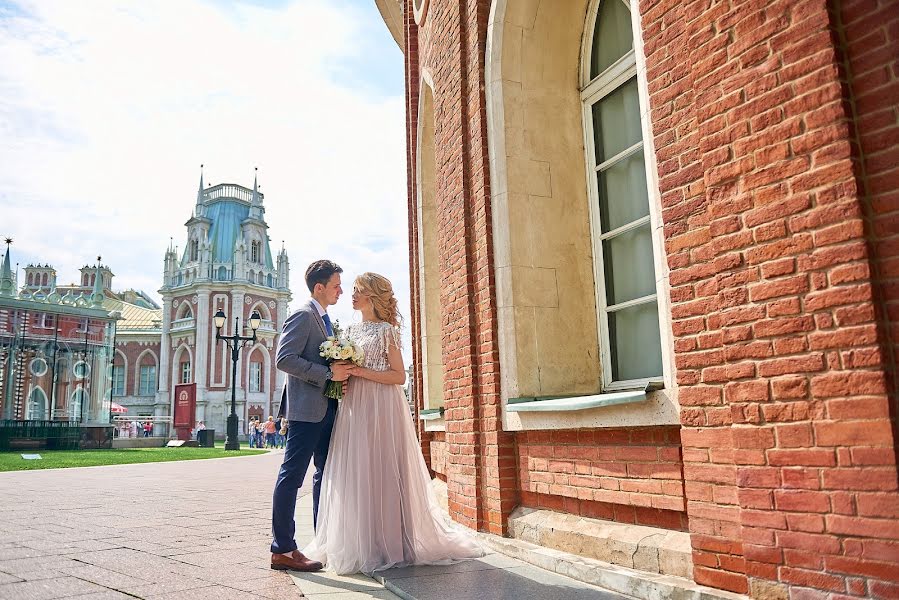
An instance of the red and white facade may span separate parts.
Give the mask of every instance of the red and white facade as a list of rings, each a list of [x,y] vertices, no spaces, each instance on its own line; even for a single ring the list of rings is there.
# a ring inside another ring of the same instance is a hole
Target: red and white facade
[[[376,0],[405,57],[414,386],[423,450],[436,477],[446,482],[451,518],[476,530],[510,536],[510,519],[518,508],[539,509],[689,534],[693,580],[708,586],[765,598],[899,598],[899,506],[897,456],[896,322],[899,224],[899,10],[889,1],[678,2],[671,0],[460,0]]]
[[[231,400],[232,358],[224,342],[216,342],[213,315],[221,308],[229,318],[221,334],[233,335],[238,317],[241,335],[251,335],[247,322],[254,310],[262,316],[257,343],[244,347],[237,365],[236,410],[242,426],[251,415],[267,417],[279,401],[281,382],[275,364],[278,336],[288,312],[289,292],[289,262],[284,249],[272,259],[264,216],[263,195],[256,190],[229,183],[203,188],[202,177],[196,206],[187,226],[187,241],[183,254],[171,247],[165,254],[162,309],[150,314],[132,309],[132,318],[119,323],[114,364],[125,373],[114,392],[113,400],[129,408],[129,415],[172,416],[174,387],[178,383],[197,383],[196,418],[223,437]]]

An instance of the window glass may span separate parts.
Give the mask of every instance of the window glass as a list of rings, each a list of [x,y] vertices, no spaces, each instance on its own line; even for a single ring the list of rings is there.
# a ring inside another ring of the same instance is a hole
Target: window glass
[[[633,48],[633,39],[629,8],[620,0],[603,0],[600,5],[596,24],[594,28],[593,47],[590,76],[591,81]]]

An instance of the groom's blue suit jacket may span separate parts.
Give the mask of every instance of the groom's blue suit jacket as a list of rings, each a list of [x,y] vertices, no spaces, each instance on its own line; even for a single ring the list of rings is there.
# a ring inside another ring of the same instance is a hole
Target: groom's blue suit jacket
[[[319,422],[325,417],[329,400],[323,394],[328,368],[328,361],[320,355],[320,346],[327,338],[324,324],[311,300],[292,313],[286,321],[280,339],[276,362],[277,368],[288,375],[282,395],[281,411],[290,421]]]

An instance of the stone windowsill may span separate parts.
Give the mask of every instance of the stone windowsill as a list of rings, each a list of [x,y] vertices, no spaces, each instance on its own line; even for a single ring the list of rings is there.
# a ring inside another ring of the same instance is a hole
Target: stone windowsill
[[[651,392],[661,389],[661,384],[657,382],[649,382],[644,389],[617,391],[584,396],[538,397],[510,398],[505,409],[509,412],[559,412],[578,411],[617,405],[643,402],[647,400]]]
[[[442,407],[435,409],[427,409],[419,411],[419,419],[423,422],[425,432],[434,431],[445,431],[444,408]]]

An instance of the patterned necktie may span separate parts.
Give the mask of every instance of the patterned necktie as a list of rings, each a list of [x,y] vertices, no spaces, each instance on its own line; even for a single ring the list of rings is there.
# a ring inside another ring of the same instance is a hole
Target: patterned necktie
[[[328,336],[333,336],[334,334],[332,326],[331,321],[327,313],[322,316],[323,321],[325,325]]]

